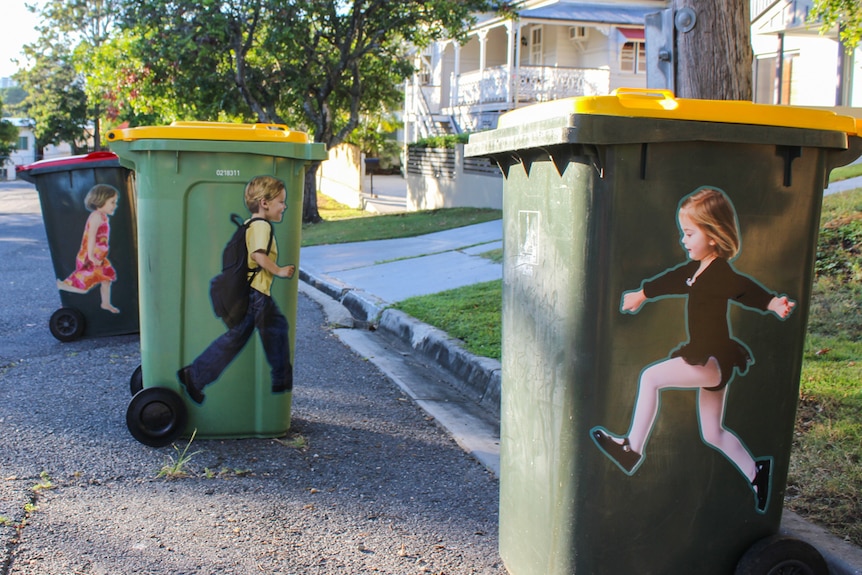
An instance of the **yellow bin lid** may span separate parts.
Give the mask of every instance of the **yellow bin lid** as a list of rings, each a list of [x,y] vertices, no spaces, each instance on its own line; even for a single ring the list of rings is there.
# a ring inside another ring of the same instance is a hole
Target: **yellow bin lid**
[[[147,139],[194,140],[231,141],[270,142],[287,142],[304,144],[309,142],[308,136],[305,132],[292,131],[286,125],[261,123],[253,124],[209,122],[174,122],[167,126],[158,126],[118,129],[109,131],[106,136],[108,141],[129,141]]]
[[[844,132],[850,135],[859,134],[862,127],[862,121],[830,111],[812,108],[757,104],[745,101],[706,100],[700,99],[677,99],[671,91],[663,90],[620,88],[606,96],[589,96],[563,99],[534,105],[512,111],[501,116],[498,122],[498,128],[512,127],[577,114],[668,119],[812,129]]]

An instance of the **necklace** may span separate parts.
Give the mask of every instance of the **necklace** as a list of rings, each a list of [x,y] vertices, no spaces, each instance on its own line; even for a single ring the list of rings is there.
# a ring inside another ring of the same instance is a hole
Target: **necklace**
[[[701,264],[693,275],[685,280],[686,285],[689,287],[693,286],[693,285],[699,276],[712,262],[717,257],[713,255],[706,259],[701,261]]]

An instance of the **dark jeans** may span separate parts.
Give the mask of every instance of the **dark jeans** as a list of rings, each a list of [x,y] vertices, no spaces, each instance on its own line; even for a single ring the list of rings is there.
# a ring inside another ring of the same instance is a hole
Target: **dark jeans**
[[[288,322],[271,297],[251,288],[248,311],[242,321],[212,342],[194,361],[189,367],[192,385],[199,390],[216,380],[243,348],[251,337],[256,327],[258,330],[267,360],[271,368],[272,390],[275,393],[292,390],[293,379],[288,336]]]

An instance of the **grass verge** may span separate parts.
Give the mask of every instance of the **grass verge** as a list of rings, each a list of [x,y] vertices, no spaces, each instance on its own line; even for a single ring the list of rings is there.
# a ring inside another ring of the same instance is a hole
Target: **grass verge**
[[[320,223],[303,225],[301,245],[305,247],[318,245],[411,237],[499,219],[503,216],[501,210],[473,208],[454,208],[380,215],[349,208],[319,193],[318,198],[319,212],[324,221]]]
[[[839,181],[860,176],[862,176],[862,163],[854,163],[846,166],[839,167],[832,170],[829,177],[829,183]]]

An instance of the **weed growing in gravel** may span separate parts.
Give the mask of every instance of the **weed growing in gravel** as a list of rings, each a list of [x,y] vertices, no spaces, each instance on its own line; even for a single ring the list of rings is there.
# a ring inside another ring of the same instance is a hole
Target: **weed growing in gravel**
[[[295,433],[288,436],[283,439],[275,439],[276,442],[284,446],[289,447],[295,449],[304,449],[308,447],[307,437],[297,433]]]
[[[42,491],[49,490],[54,488],[54,486],[47,471],[42,471],[40,474],[40,479],[38,483],[31,488],[32,491],[37,493]]]
[[[188,452],[196,436],[196,429],[195,429],[186,445],[182,450],[175,444],[172,446],[177,456],[166,455],[165,463],[157,474],[157,478],[176,479],[190,476],[186,469],[186,467],[193,457],[202,451]]]

